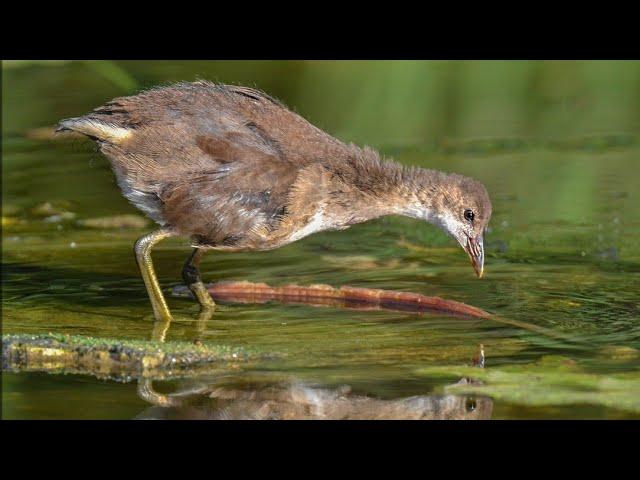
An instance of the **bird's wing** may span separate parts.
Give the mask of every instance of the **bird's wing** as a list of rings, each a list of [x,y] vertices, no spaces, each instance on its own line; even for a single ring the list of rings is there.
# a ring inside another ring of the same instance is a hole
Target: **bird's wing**
[[[266,94],[250,88],[215,84],[208,82],[193,82],[152,89],[133,96],[116,98],[85,116],[64,120],[59,125],[59,130],[69,129],[83,133],[97,141],[102,151],[118,166],[131,173],[138,180],[152,183],[185,171],[205,171],[234,162],[244,165],[253,174],[263,161],[268,163],[267,169],[279,162],[288,168],[294,167],[301,168],[311,163],[347,157],[357,149],[352,145],[346,145],[313,125]]]
[[[289,192],[300,171],[323,160],[347,157],[354,146],[344,144],[311,124],[264,93],[244,87],[217,85],[207,82],[194,82],[153,89],[130,97],[117,98],[83,117],[60,122],[60,128],[79,131],[98,141],[101,151],[110,159],[119,178],[126,178],[128,187],[145,194],[157,196],[162,205],[162,214],[167,221],[184,232],[204,236],[225,236],[214,240],[219,242],[236,235],[231,231],[246,232],[275,225],[285,213]]]
[[[170,224],[182,231],[199,237],[202,244],[233,246],[257,230],[274,228],[285,214],[289,191],[298,173],[298,168],[267,144],[251,127],[237,126],[226,131],[199,135],[196,141],[200,153],[196,161],[190,162],[191,170],[183,170],[174,179],[165,181],[159,195],[164,205],[163,214]]]

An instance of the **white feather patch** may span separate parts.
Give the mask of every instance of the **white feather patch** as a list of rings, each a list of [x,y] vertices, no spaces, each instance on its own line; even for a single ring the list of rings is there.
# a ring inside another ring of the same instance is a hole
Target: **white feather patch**
[[[100,122],[88,119],[70,122],[65,126],[71,129],[90,136],[95,137],[101,140],[117,143],[126,139],[132,135],[133,131],[129,129],[112,124]]]
[[[327,219],[324,214],[324,204],[311,218],[311,219],[305,226],[298,230],[293,233],[290,237],[290,241],[293,242],[319,231],[324,230],[326,225]]]

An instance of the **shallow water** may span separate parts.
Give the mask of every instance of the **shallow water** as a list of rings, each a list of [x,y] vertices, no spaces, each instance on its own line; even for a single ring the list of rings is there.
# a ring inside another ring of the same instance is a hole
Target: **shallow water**
[[[640,405],[603,387],[599,393],[572,402],[569,387],[578,374],[588,374],[604,385],[619,376],[634,393],[640,373],[640,217],[638,156],[640,149],[629,129],[603,136],[585,128],[584,132],[571,132],[553,141],[513,141],[510,131],[489,141],[463,136],[445,148],[438,142],[411,143],[393,138],[375,143],[364,132],[341,138],[367,141],[401,162],[462,173],[482,180],[492,197],[494,213],[486,240],[485,278],[477,280],[464,252],[435,227],[404,218],[388,217],[337,232],[320,233],[275,251],[244,254],[210,253],[201,264],[204,281],[245,280],[280,285],[288,283],[343,285],[411,291],[464,302],[507,318],[539,326],[571,337],[569,342],[493,321],[378,311],[357,311],[296,305],[221,305],[204,326],[198,323],[198,306],[189,299],[168,298],[175,319],[166,338],[250,346],[283,355],[233,372],[236,384],[246,388],[284,378],[332,390],[347,384],[355,394],[383,400],[445,395],[456,380],[455,368],[469,364],[480,343],[485,346],[487,371],[519,367],[553,379],[560,370],[544,360],[559,357],[572,364],[571,374],[548,386],[548,397],[533,391],[530,400],[514,394],[515,385],[493,394],[491,418],[640,418]],[[148,339],[153,325],[149,302],[132,253],[132,244],[147,228],[88,228],[79,223],[86,218],[139,213],[121,197],[107,162],[87,141],[32,139],[31,128],[51,125],[60,117],[80,114],[123,91],[72,64],[55,67],[32,66],[4,71],[3,137],[2,334],[55,332],[100,337]],[[137,395],[136,385],[75,376],[4,372],[3,377],[3,418],[134,418],[151,406]],[[180,268],[189,251],[187,240],[169,240],[155,249],[154,261],[165,292],[180,282]],[[170,67],[154,64],[146,74],[149,82],[181,76],[190,80],[193,66]],[[250,75],[219,64],[219,80]],[[159,382],[158,388],[170,393],[188,380]],[[334,133],[320,107],[303,113],[324,118],[323,127]],[[451,366],[451,376],[429,373],[429,367]],[[45,212],[33,209],[47,201],[53,206]],[[199,384],[215,383],[219,378],[198,379]],[[125,63],[138,78],[141,71]],[[295,94],[284,101],[295,106]]]

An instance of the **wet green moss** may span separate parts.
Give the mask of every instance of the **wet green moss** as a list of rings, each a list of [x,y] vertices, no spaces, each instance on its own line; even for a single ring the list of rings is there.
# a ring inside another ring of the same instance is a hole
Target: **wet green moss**
[[[444,387],[447,393],[486,395],[496,400],[516,405],[538,407],[572,405],[577,404],[603,406],[640,414],[640,372],[636,371],[608,375],[586,372],[575,362],[565,357],[555,356],[545,356],[535,363],[482,369],[464,366],[443,366],[417,369],[417,374],[427,377],[438,378],[463,377],[472,379],[479,382],[462,382]]]
[[[3,370],[14,371],[45,371],[53,373],[80,373],[102,377],[128,379],[136,377],[163,378],[198,373],[209,369],[230,368],[237,364],[275,356],[254,349],[222,345],[182,342],[178,341],[163,343],[152,341],[100,338],[49,333],[45,335],[13,335],[3,336],[3,346],[2,359]]]

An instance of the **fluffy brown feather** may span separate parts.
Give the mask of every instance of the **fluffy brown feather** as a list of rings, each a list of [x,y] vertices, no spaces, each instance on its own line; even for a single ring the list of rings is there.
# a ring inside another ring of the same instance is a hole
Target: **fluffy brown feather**
[[[263,250],[276,248],[316,231],[342,228],[386,214],[416,215],[418,209],[440,209],[451,203],[472,204],[479,210],[484,225],[492,212],[483,185],[465,177],[400,165],[380,157],[374,150],[343,143],[319,129],[266,94],[250,88],[215,84],[201,81],[152,89],[134,96],[117,98],[84,116],[60,122],[59,129],[75,130],[92,137],[110,161],[124,195],[159,224],[172,227],[177,233],[192,237],[200,247],[233,250]]]

